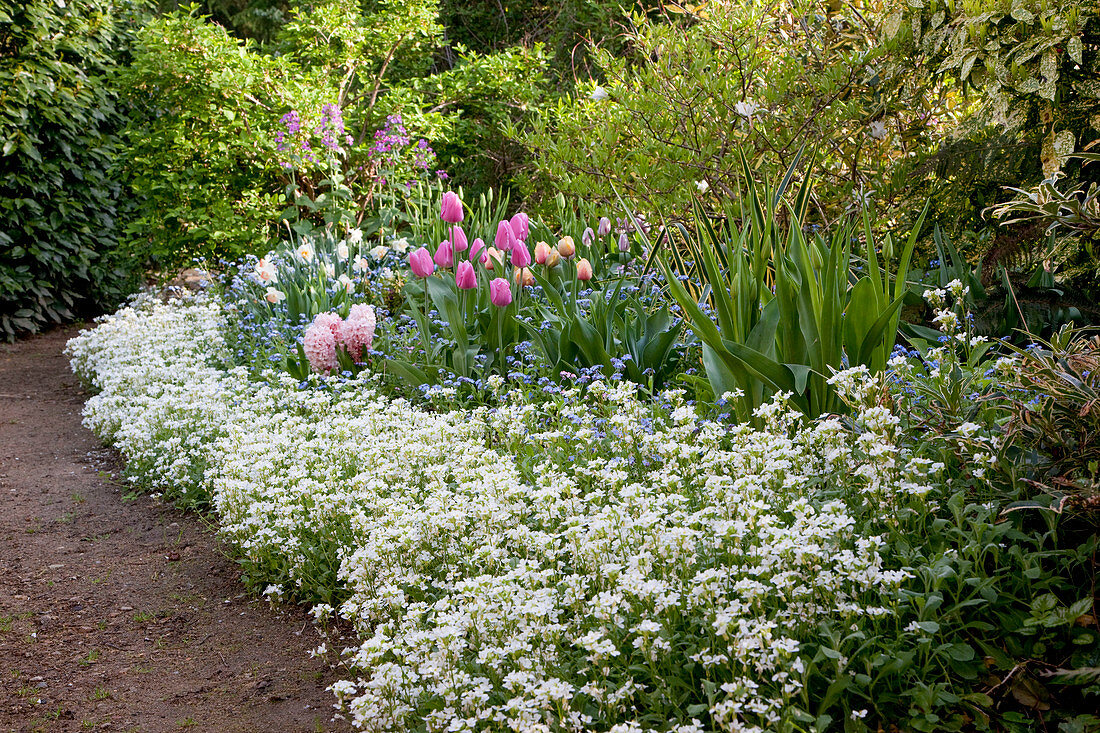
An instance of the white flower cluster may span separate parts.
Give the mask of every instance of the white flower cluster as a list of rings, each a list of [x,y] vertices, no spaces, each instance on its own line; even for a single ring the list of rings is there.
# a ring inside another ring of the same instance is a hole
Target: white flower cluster
[[[822,613],[849,619],[887,614],[904,573],[883,570],[879,538],[858,536],[849,506],[920,491],[932,468],[909,459],[890,442],[896,419],[882,407],[858,416],[864,435],[856,437],[833,418],[802,426],[781,399],[761,410],[765,431],[700,421],[678,393],[665,393],[657,403],[640,401],[629,384],[576,389],[532,402],[530,395],[512,392],[502,408],[444,414],[424,412],[403,401],[381,399],[364,380],[325,390],[300,390],[291,379],[250,382],[244,371],[218,369],[220,308],[212,302],[127,308],[69,343],[74,370],[100,392],[86,404],[86,422],[156,484],[183,496],[205,491],[221,516],[224,531],[275,597],[284,589],[316,601],[315,615],[328,617],[332,598],[347,599],[334,611],[355,623],[359,644],[343,653],[359,675],[332,688],[359,729],[639,731],[655,727],[701,732],[699,702],[713,723],[728,731],[776,728],[798,706],[805,666],[799,646]],[[670,710],[665,721],[640,721],[640,711]],[[850,375],[837,380],[859,391],[867,376]]]

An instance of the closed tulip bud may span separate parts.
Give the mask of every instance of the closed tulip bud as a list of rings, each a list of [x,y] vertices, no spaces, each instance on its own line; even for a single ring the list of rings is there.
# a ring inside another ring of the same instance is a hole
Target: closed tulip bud
[[[630,249],[630,245],[629,240],[627,234],[624,232],[620,234],[618,241],[618,250],[621,252],[628,252]]]
[[[458,264],[456,275],[456,284],[459,289],[469,290],[477,287],[477,278],[473,267],[468,261],[463,261]]]
[[[548,255],[544,264],[548,268],[552,268],[557,265],[561,261],[561,256],[556,248],[550,250]]]
[[[409,254],[408,261],[413,274],[418,277],[425,278],[431,275],[434,271],[435,266],[431,255],[426,247],[422,247]]]
[[[567,259],[571,258],[575,254],[576,250],[574,241],[571,236],[564,236],[559,241],[557,245],[557,249],[561,256]]]
[[[454,265],[454,252],[451,243],[445,239],[438,247],[433,258],[435,264],[446,269]]]
[[[529,235],[529,218],[526,213],[520,212],[512,217],[509,223],[512,230],[516,238],[521,241],[526,241]]]
[[[524,268],[531,264],[531,255],[526,245],[521,242],[517,242],[511,253],[511,259],[512,265],[518,268]]]
[[[485,262],[486,256],[483,252],[485,245],[484,241],[480,238],[476,238],[471,246],[470,246],[469,259],[472,262],[480,259],[483,265]]]
[[[514,279],[517,285],[518,286],[529,287],[535,284],[535,279],[533,273],[528,268],[524,267],[522,268],[516,268],[514,275]]]
[[[584,231],[582,235],[582,242],[586,247],[590,247],[593,243],[595,239],[595,235],[591,227],[587,227]]]
[[[540,265],[545,264],[551,250],[549,246],[546,242],[541,241],[536,244],[534,252],[534,261]]]
[[[468,242],[467,237],[463,229],[459,225],[452,228],[450,241],[451,241],[454,253],[464,252],[468,247]]]
[[[464,217],[464,212],[462,203],[457,194],[449,191],[443,194],[441,205],[441,219],[446,222],[453,224],[457,224],[462,222]]]
[[[487,251],[484,262],[485,265],[488,270],[493,270],[497,267],[503,267],[504,257],[504,253],[494,247],[490,247]]]
[[[515,235],[508,221],[502,221],[498,223],[497,232],[494,241],[494,245],[499,249],[503,251],[511,251],[517,242]]]
[[[597,232],[600,237],[607,236],[611,231],[611,223],[608,217],[601,217],[598,224]]]
[[[512,301],[512,296],[509,283],[504,278],[495,278],[489,283],[490,295],[490,300],[492,304],[498,307],[507,307]]]
[[[577,263],[577,279],[583,281],[588,281],[592,279],[593,275],[593,269],[591,264],[587,258],[581,258]]]

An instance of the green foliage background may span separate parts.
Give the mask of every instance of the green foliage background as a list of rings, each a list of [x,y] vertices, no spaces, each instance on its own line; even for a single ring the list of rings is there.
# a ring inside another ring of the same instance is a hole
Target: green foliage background
[[[126,56],[132,36],[144,16],[141,3],[135,0],[73,0],[67,4],[46,0],[0,0],[0,297],[0,338],[9,339],[114,303],[132,292],[136,275],[134,258],[119,246],[123,223],[133,209],[129,194],[118,177],[114,162],[123,148],[119,133],[127,115],[112,86],[112,76]]]

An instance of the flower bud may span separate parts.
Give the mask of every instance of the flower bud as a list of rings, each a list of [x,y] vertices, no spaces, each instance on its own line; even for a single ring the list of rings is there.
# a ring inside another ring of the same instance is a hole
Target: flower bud
[[[528,268],[524,267],[522,268],[516,268],[514,272],[514,279],[517,285],[518,286],[529,287],[535,284],[535,279],[533,273]]]
[[[531,255],[526,245],[522,242],[517,242],[511,253],[511,262],[514,267],[520,268],[524,268],[531,264]]]
[[[546,242],[541,241],[536,244],[534,252],[534,259],[537,264],[545,264],[551,250],[549,246]]]
[[[445,239],[438,247],[433,258],[435,264],[446,269],[454,265],[454,252],[451,243]]]
[[[461,223],[464,217],[463,205],[457,194],[453,192],[449,191],[443,194],[441,205],[441,219],[446,222],[453,224]]]
[[[567,259],[571,258],[575,254],[576,250],[574,241],[571,236],[564,236],[559,241],[557,245],[557,249],[561,256]]]
[[[418,277],[425,278],[431,275],[434,271],[435,266],[431,255],[428,251],[426,247],[422,247],[409,254],[408,258],[408,262],[414,275]]]
[[[577,279],[583,281],[588,281],[592,279],[593,275],[593,269],[591,264],[587,258],[580,258],[577,263]]]
[[[498,307],[505,307],[512,302],[512,296],[510,287],[507,281],[502,278],[496,278],[489,283],[490,295],[490,300],[492,304]]]
[[[458,264],[456,275],[456,284],[459,289],[468,290],[476,288],[477,284],[476,274],[472,265],[467,261],[463,261]]]
[[[555,248],[550,250],[544,264],[547,268],[551,268],[557,265],[560,261],[561,257],[557,249]]]
[[[607,236],[611,231],[611,223],[608,217],[601,217],[598,224],[597,233],[600,237]]]
[[[457,253],[465,251],[468,247],[468,242],[467,237],[463,229],[458,226],[454,226],[451,232],[451,236],[450,240],[453,248],[453,252],[457,254]]]

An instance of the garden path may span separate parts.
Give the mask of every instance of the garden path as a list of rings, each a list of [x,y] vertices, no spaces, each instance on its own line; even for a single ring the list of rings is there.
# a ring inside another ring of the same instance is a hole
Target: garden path
[[[321,641],[301,608],[277,610],[243,590],[237,569],[201,516],[183,513],[143,495],[133,495],[117,480],[118,458],[81,425],[80,412],[84,397],[61,352],[74,329],[61,329],[11,345],[0,345],[0,731],[160,731],[279,732],[349,730],[342,721],[332,721],[332,695],[324,689],[337,677],[328,665],[307,655]]]

